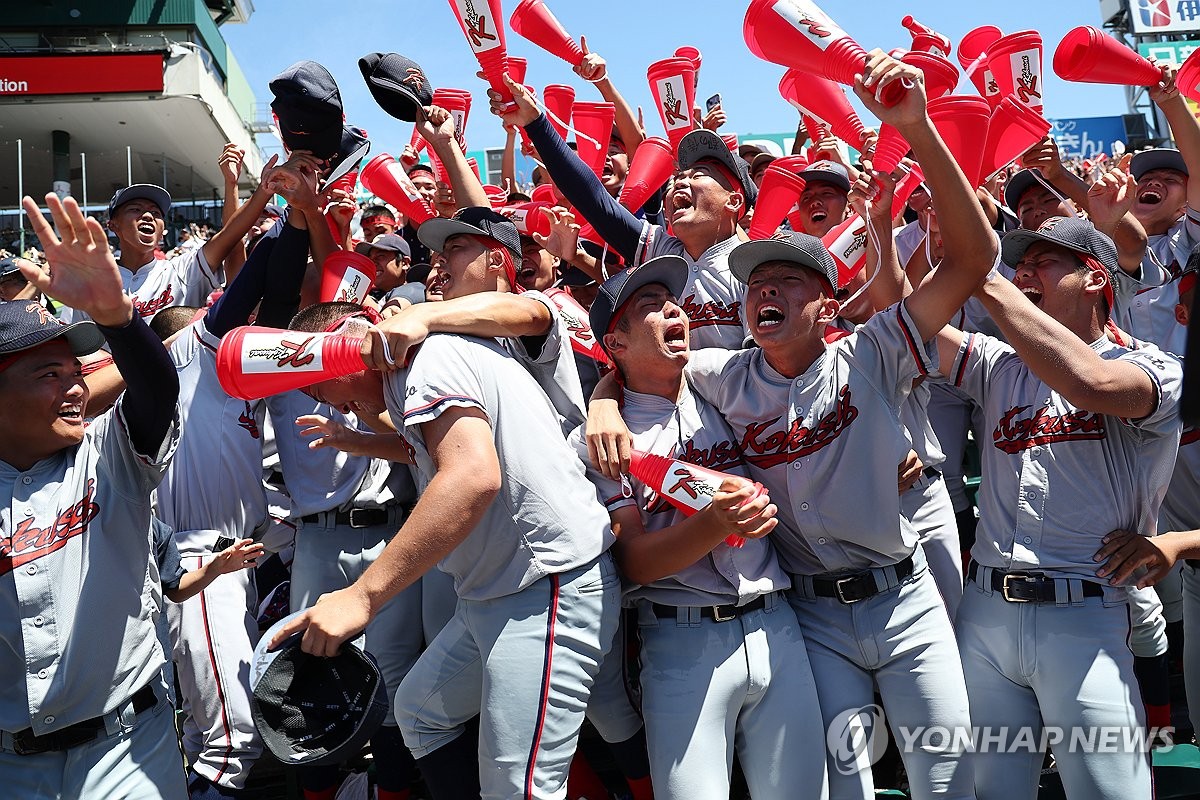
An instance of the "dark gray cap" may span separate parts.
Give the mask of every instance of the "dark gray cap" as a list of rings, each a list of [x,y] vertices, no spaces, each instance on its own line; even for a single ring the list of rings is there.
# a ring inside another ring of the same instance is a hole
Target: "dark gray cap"
[[[625,302],[642,287],[655,283],[665,285],[672,295],[678,298],[687,286],[689,270],[687,262],[677,255],[664,255],[648,260],[640,266],[627,268],[612,276],[602,283],[589,311],[589,320],[594,336],[603,346],[603,338],[611,329],[618,311]]]
[[[838,285],[838,274],[836,265],[821,239],[804,233],[781,233],[770,238],[745,242],[735,247],[729,254],[728,261],[732,274],[744,283],[748,283],[752,273],[758,266],[771,261],[791,262],[816,271],[828,282],[831,290]]]
[[[684,170],[703,160],[713,160],[720,163],[736,176],[741,185],[740,187],[746,198],[747,207],[752,206],[757,198],[757,187],[750,178],[748,164],[739,156],[735,156],[721,137],[710,129],[692,130],[680,140],[676,155],[679,169]]]
[[[110,218],[118,208],[125,203],[137,199],[145,199],[154,203],[160,210],[164,219],[168,214],[173,201],[170,195],[163,187],[152,184],[135,184],[119,190],[112,196],[109,205],[109,212]]]
[[[434,218],[427,221],[418,228],[417,234],[420,242],[435,252],[441,252],[447,239],[459,235],[480,235],[491,238],[506,248],[518,264],[523,256],[519,234],[515,225],[506,217],[490,208],[478,207],[468,207],[459,210],[452,218]]]
[[[371,53],[359,59],[358,66],[372,96],[384,112],[398,119],[410,122],[416,121],[417,109],[432,104],[432,86],[423,69],[414,61],[397,53]]]
[[[1130,163],[1130,172],[1136,180],[1141,180],[1143,173],[1156,169],[1168,169],[1181,172],[1185,175],[1190,175],[1187,166],[1181,154],[1178,150],[1167,148],[1155,148],[1134,154]]]
[[[106,341],[95,323],[88,320],[67,325],[56,318],[41,303],[31,300],[0,302],[0,358],[31,349],[59,337],[65,337],[75,356],[90,354],[101,348]]]

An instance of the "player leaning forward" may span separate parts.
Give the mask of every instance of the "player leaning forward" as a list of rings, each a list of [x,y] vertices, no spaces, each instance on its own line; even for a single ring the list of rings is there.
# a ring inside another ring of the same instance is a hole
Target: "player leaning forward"
[[[436,564],[453,576],[459,600],[455,614],[401,683],[395,706],[402,734],[436,800],[458,798],[561,797],[593,681],[616,632],[621,583],[607,551],[613,540],[608,518],[574,451],[566,443],[553,405],[525,368],[495,340],[436,333],[425,340],[405,368],[385,374],[369,371],[312,388],[330,403],[386,404],[427,486],[403,526],[376,561],[351,587],[325,595],[277,639],[307,627],[301,647],[311,653],[330,654],[362,628],[381,605]],[[450,275],[448,300],[502,268],[505,246],[482,230],[457,219],[425,222],[440,227],[434,238],[444,240],[438,267]],[[462,767],[475,759],[473,737],[462,736],[464,723],[480,715],[478,777]]]
[[[122,290],[121,277],[98,222],[84,218],[75,200],[46,196],[61,242],[27,197],[24,203],[51,266],[49,273],[21,268],[39,289],[88,314],[93,321],[64,327],[36,303],[14,302],[0,305],[0,552],[0,672],[6,679],[0,692],[0,774],[8,797],[186,797],[181,757],[160,673],[164,659],[152,619],[159,576],[150,567],[150,493],[160,480],[176,444],[178,379],[169,357]],[[130,388],[113,408],[84,428],[88,395],[76,357],[97,350],[105,339]]]

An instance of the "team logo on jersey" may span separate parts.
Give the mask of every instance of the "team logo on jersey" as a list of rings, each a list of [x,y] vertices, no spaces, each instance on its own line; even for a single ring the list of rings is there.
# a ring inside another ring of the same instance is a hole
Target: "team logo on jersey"
[[[740,325],[740,301],[728,305],[714,300],[699,302],[694,294],[681,300],[679,304],[690,321],[690,329],[711,326]]]
[[[166,288],[157,296],[144,301],[134,296],[132,300],[135,312],[142,317],[151,317],[159,311],[172,305],[174,298],[172,290],[172,285],[168,284]]]
[[[238,425],[246,430],[250,434],[253,439],[257,440],[261,437],[257,421],[253,411],[247,400],[244,411],[239,416],[238,421]]]
[[[36,517],[27,517],[15,528],[10,536],[0,538],[0,575],[6,574],[23,565],[63,548],[72,539],[86,532],[89,524],[99,512],[100,506],[93,501],[95,485],[95,479],[89,479],[84,496],[79,501],[60,513],[50,524],[43,528],[35,527]]]
[[[682,452],[676,456],[677,460],[719,471],[724,471],[741,464],[742,460],[735,442],[724,440],[713,444],[707,448],[698,448],[690,438],[684,445]],[[674,485],[667,489],[667,494],[675,494],[681,491],[695,500],[701,494],[712,496],[711,486],[697,477],[685,468],[677,468],[670,477],[679,479]],[[654,493],[646,504],[645,511],[650,514],[669,512],[675,508],[661,495]]]
[[[1032,406],[1017,406],[1004,413],[993,432],[993,443],[996,448],[1009,454],[1015,454],[1036,446],[1071,441],[1101,440],[1107,437],[1104,416],[1089,411],[1077,410],[1062,414],[1052,413],[1048,406],[1042,406],[1030,415],[1022,417]]]
[[[768,421],[748,425],[739,446],[743,458],[754,466],[765,469],[791,462],[819,451],[833,442],[858,418],[860,412],[852,402],[851,389],[844,385],[839,393],[837,407],[812,424],[806,426],[804,417],[798,417],[787,430],[779,429],[771,430],[783,417],[777,417]]]

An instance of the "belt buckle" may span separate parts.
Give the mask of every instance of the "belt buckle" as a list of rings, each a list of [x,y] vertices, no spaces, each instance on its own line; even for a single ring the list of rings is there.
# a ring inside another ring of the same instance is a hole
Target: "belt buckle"
[[[356,517],[361,511],[365,515],[370,509],[352,508],[349,512],[350,527],[355,529],[371,527],[368,523],[363,522],[363,523],[356,522]]]
[[[858,579],[861,575],[852,575],[835,580],[835,590],[837,598],[842,604],[853,604],[861,601],[866,598],[846,598],[844,591],[844,586],[850,582]]]
[[[735,620],[738,616],[736,608],[727,616],[722,615],[722,606],[711,606],[713,622],[726,622]]]
[[[23,756],[39,754],[47,751],[47,748],[43,746],[36,746],[38,737],[34,736],[31,728],[26,730],[13,734],[12,739],[14,752],[19,755]],[[28,747],[25,742],[31,742]]]
[[[1010,579],[1015,579],[1025,581],[1029,581],[1030,577],[1027,573],[1007,573],[1003,576],[1002,587],[1002,596],[1007,602],[1020,603],[1026,603],[1031,602],[1029,599],[1010,596]]]

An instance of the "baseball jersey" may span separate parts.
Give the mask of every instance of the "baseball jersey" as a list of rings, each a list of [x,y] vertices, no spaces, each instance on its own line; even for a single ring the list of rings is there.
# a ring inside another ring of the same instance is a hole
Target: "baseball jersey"
[[[1200,242],[1200,224],[1190,216],[1193,212],[1189,211],[1165,234],[1150,236],[1146,253],[1142,260],[1140,277],[1136,278],[1124,272],[1117,273],[1115,284],[1115,306],[1114,321],[1124,330],[1139,339],[1149,342],[1170,353],[1183,355],[1186,344],[1186,329],[1178,324],[1173,311],[1179,299],[1178,276],[1185,265],[1194,246]]]
[[[643,221],[635,265],[663,255],[677,255],[687,262],[689,270],[687,286],[678,301],[690,322],[689,342],[692,349],[713,348],[740,349],[750,337],[743,318],[743,298],[746,286],[731,273],[728,263],[729,253],[742,241],[735,235],[713,245],[693,260],[680,240],[668,234],[664,228]]]
[[[984,431],[980,449],[983,479],[979,491],[980,520],[971,557],[983,565],[1004,570],[1036,568],[1046,574],[1095,580],[1096,563],[1093,558],[1103,536],[1116,529],[1144,532],[1155,531],[1158,510],[1171,475],[1180,433],[1178,410],[1183,372],[1179,360],[1149,344],[1136,343],[1136,349],[1127,349],[1102,337],[1089,345],[1102,359],[1126,361],[1143,369],[1154,383],[1157,398],[1154,410],[1141,420],[1127,420],[1079,409],[1037,377],[1009,346],[983,334],[965,334],[948,379],[981,406]]]
[[[500,340],[505,349],[525,367],[549,398],[557,413],[564,436],[586,421],[586,406],[579,372],[566,323],[553,301],[539,291],[531,290],[523,292],[522,297],[536,300],[547,307],[551,316],[551,325],[538,353],[532,355],[527,349],[525,340],[519,337],[511,337]]]
[[[1158,532],[1200,529],[1200,428],[1185,426],[1182,431],[1174,470],[1160,510]]]
[[[134,272],[124,267],[119,268],[125,292],[131,295],[136,312],[148,322],[156,313],[164,308],[181,305],[203,307],[211,293],[220,287],[223,281],[223,270],[210,267],[205,259],[202,246],[168,259],[155,259]],[[88,319],[84,312],[74,309],[65,309],[60,317],[67,323]]]
[[[554,407],[529,373],[494,340],[437,333],[427,338],[407,368],[385,375],[385,397],[393,422],[399,423],[423,481],[431,481],[436,471],[419,426],[435,419],[450,407],[477,408],[487,416],[500,466],[501,488],[474,529],[439,565],[454,578],[458,597],[469,600],[487,600],[515,593],[546,575],[562,573],[591,562],[613,543],[607,515],[585,475],[584,467],[563,436]]]
[[[894,233],[894,244],[900,267],[905,268],[918,247],[922,247],[927,232],[921,227],[919,220],[907,224]]]
[[[111,711],[158,675],[165,659],[152,621],[157,613],[158,571],[151,561],[150,493],[160,480],[176,449],[180,427],[176,419],[157,452],[147,456],[135,452],[119,405],[92,421],[79,445],[67,448],[21,472],[0,460],[0,675],[0,730],[14,732],[29,728],[41,735]]]
[[[229,397],[217,379],[216,350],[220,343],[200,319],[185,329],[168,350],[177,370],[180,384],[180,416],[183,433],[177,454],[156,492],[156,511],[161,520],[174,529],[181,546],[196,534],[195,548],[210,549],[219,534],[240,540],[267,522],[266,501],[261,479],[262,461],[261,427],[265,410],[261,401],[250,402]]]
[[[637,450],[674,458],[722,472],[745,477],[746,473],[732,432],[715,408],[695,396],[685,382],[677,403],[660,396],[625,390],[622,414]],[[741,549],[720,542],[708,555],[681,571],[643,586],[626,586],[625,596],[628,601],[640,599],[677,606],[741,605],[757,596],[789,587],[790,581],[780,568],[768,538],[746,539]],[[583,427],[573,432],[570,439],[609,511],[632,506],[638,508],[645,530],[651,534],[681,522],[686,515],[635,477],[627,477],[628,486],[607,479],[590,464]]]
[[[934,369],[933,347],[921,346],[917,328],[903,302],[878,313],[848,336],[826,344],[825,350],[801,376],[789,379],[772,368],[759,348],[746,351],[703,350],[692,354],[686,373],[696,391],[719,409],[733,431],[738,447],[754,479],[765,484],[779,509],[780,524],[771,535],[785,571],[798,574],[834,573],[895,564],[910,555],[917,544],[917,532],[901,514],[895,467],[906,457],[911,445],[899,418],[900,407],[911,390],[912,379]]]

